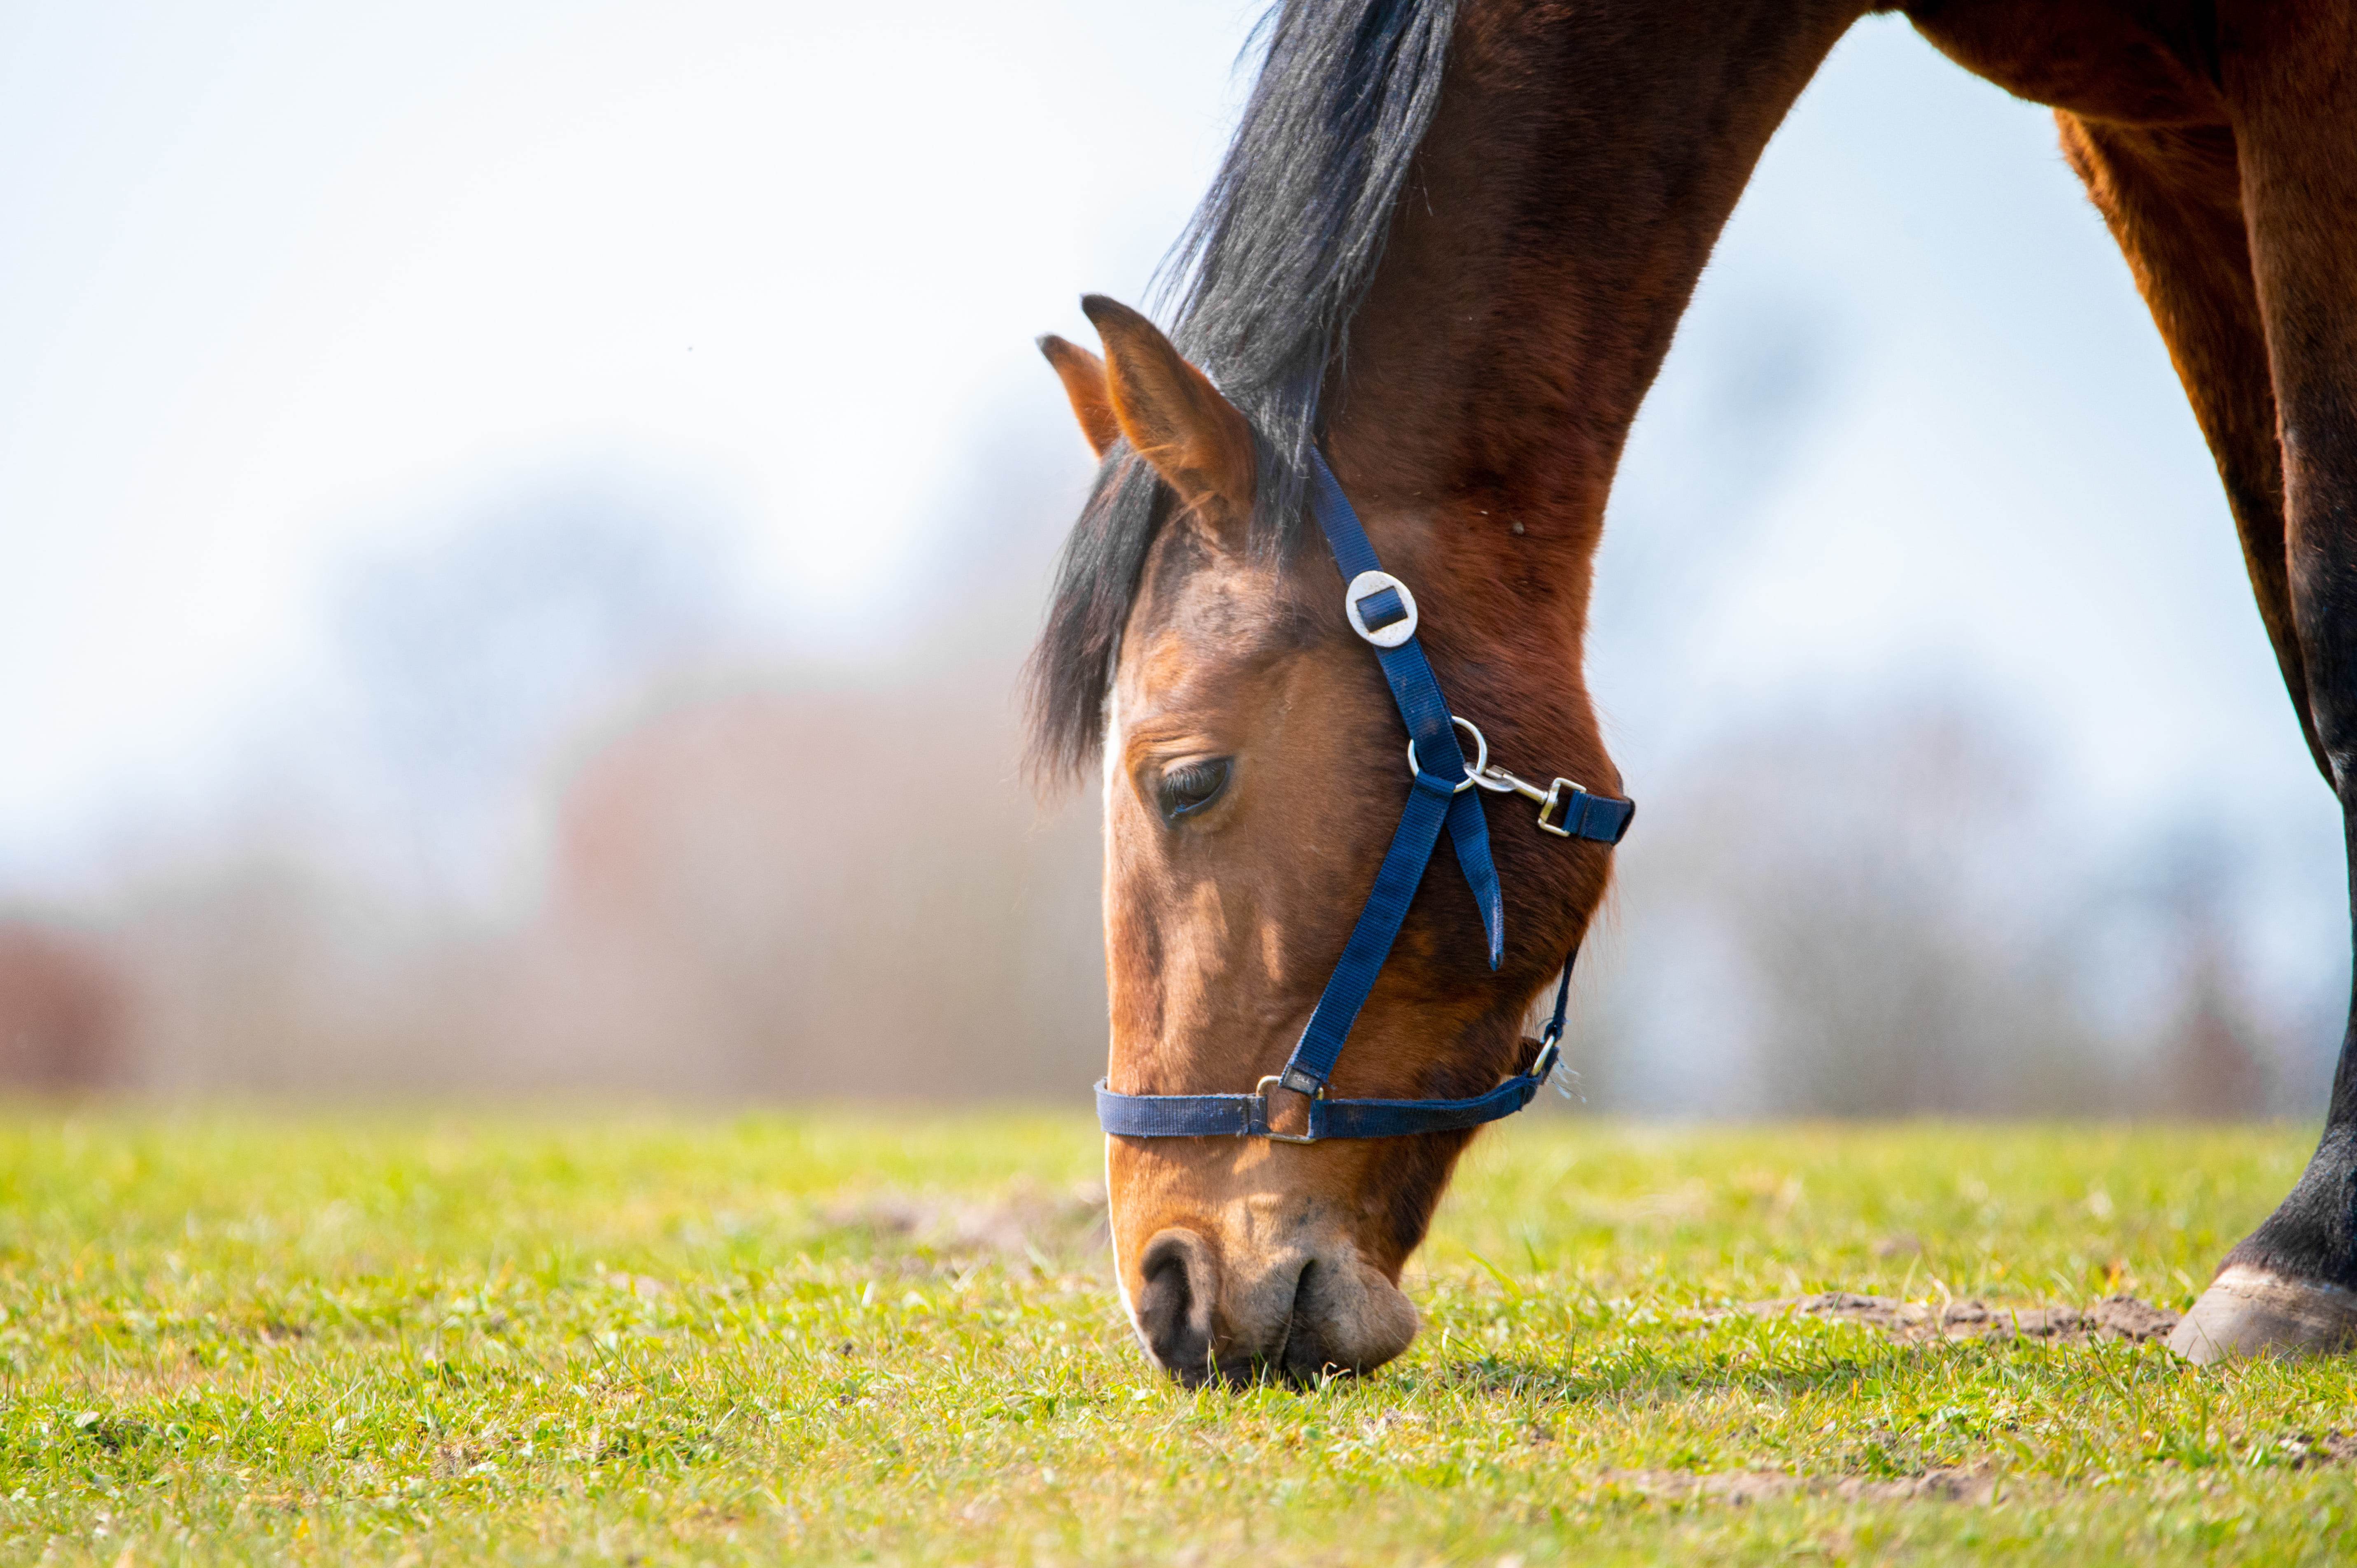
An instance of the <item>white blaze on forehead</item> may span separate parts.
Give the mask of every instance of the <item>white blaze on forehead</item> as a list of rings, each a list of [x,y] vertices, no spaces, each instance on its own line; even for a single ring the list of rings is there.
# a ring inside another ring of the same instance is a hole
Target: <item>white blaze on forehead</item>
[[[1107,1198],[1107,1229],[1114,1260],[1116,1289],[1125,1316],[1150,1361],[1160,1364],[1146,1338],[1128,1286],[1118,1234],[1118,1204],[1114,1199],[1112,1165],[1113,1137],[1105,1136],[1104,1169]],[[1110,875],[1113,794],[1118,774],[1122,743],[1119,709],[1119,686],[1117,679],[1108,682],[1106,726],[1103,738],[1103,813],[1106,841],[1106,867]]]
[[[1104,707],[1105,720],[1102,742],[1103,775],[1106,806],[1110,808],[1112,789],[1120,772],[1123,744],[1119,669],[1120,651],[1117,644],[1113,655],[1113,670],[1106,682]]]

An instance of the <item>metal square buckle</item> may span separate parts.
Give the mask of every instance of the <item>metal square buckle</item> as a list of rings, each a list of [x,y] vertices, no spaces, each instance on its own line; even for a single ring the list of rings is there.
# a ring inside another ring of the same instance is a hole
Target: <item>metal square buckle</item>
[[[1534,1058],[1526,1075],[1534,1079],[1538,1085],[1544,1086],[1559,1062],[1561,1054],[1559,1038],[1544,1038],[1540,1051]]]
[[[1571,827],[1556,825],[1557,813],[1566,808],[1563,792],[1567,789],[1576,796],[1586,794],[1584,787],[1569,779],[1559,777],[1555,779],[1541,802],[1536,823],[1544,831],[1557,836],[1569,838],[1575,836]]]
[[[1258,1101],[1257,1126],[1253,1131],[1273,1141],[1292,1144],[1308,1144],[1321,1141],[1317,1129],[1317,1104],[1326,1097],[1323,1085],[1313,1094],[1307,1096],[1310,1103],[1305,1124],[1308,1130],[1305,1133],[1296,1134],[1278,1132],[1274,1128],[1270,1113],[1268,1097],[1271,1084],[1282,1087],[1280,1074],[1265,1075],[1255,1086],[1255,1097]]]
[[[1415,596],[1402,580],[1378,569],[1358,573],[1346,587],[1344,607],[1347,619],[1358,636],[1381,650],[1400,647],[1415,635],[1420,618]],[[1400,614],[1383,626],[1371,628],[1365,619],[1364,602],[1388,590],[1397,596]]]

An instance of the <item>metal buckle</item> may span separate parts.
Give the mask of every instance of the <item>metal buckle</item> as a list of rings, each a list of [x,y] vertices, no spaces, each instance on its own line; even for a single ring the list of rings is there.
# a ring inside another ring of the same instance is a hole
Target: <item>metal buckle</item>
[[[1326,1098],[1323,1085],[1314,1093],[1305,1097],[1312,1102],[1304,1124],[1311,1130],[1299,1135],[1279,1132],[1274,1128],[1268,1101],[1269,1085],[1281,1085],[1281,1075],[1270,1073],[1257,1081],[1254,1094],[1259,1102],[1259,1133],[1274,1141],[1291,1144],[1308,1144],[1321,1141],[1315,1131],[1315,1103]]]
[[[1541,830],[1558,836],[1568,838],[1575,836],[1574,829],[1565,826],[1557,826],[1553,819],[1564,804],[1563,792],[1567,787],[1576,795],[1586,794],[1584,787],[1569,779],[1557,777],[1542,797],[1537,797],[1541,802],[1536,822]]]
[[[1465,778],[1454,786],[1453,793],[1461,793],[1479,783],[1483,783],[1488,763],[1488,746],[1481,731],[1467,718],[1452,715],[1451,724],[1469,735],[1475,743],[1476,759],[1468,765]],[[1412,778],[1422,774],[1415,741],[1411,738],[1407,745],[1407,757]]]
[[[1534,1079],[1538,1085],[1543,1087],[1560,1059],[1560,1036],[1543,1037],[1542,1049],[1534,1058],[1527,1075]]]
[[[1415,635],[1420,617],[1414,595],[1400,579],[1378,569],[1357,574],[1345,589],[1345,614],[1356,635],[1381,650],[1400,647]],[[1405,618],[1380,628],[1369,628],[1360,609],[1361,601],[1388,588],[1398,594]]]

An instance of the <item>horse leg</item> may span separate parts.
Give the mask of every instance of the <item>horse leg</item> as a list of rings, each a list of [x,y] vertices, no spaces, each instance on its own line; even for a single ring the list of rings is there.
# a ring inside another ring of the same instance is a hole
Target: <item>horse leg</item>
[[[2117,240],[2168,346],[2221,474],[2255,596],[2309,746],[2329,780],[2335,777],[2315,724],[2286,540],[2283,460],[2267,332],[2254,271],[2236,135],[2231,126],[2139,127],[2087,120],[2065,112],[2057,114],[2063,149]],[[2349,1178],[2352,1142],[2330,1128],[2299,1187],[2274,1218],[2236,1249],[2171,1339],[2172,1348],[2200,1363],[2255,1349],[2324,1348],[2339,1343],[2352,1327],[2356,1276],[2347,1224],[2334,1225],[2332,1194]],[[2345,1041],[2332,1126],[2347,1121],[2351,1045]]]
[[[2285,572],[2297,657],[2283,660],[2306,710],[2311,742],[2343,808],[2353,871],[2357,869],[2357,315],[2350,293],[2357,273],[2357,84],[2345,67],[2357,42],[2357,22],[2336,2],[2240,6],[2234,45],[2221,63],[2238,158],[2249,260],[2266,349],[2276,416]],[[2295,1188],[2275,1213],[2235,1248],[2169,1341],[2174,1349],[2200,1363],[2239,1353],[2299,1354],[2345,1348],[2357,1342],[2357,998],[2345,1036],[2320,1143]]]
[[[2229,125],[2135,127],[2056,112],[2063,152],[2115,235],[2158,327],[2220,472],[2261,617],[2278,660],[2302,733],[2320,769],[2331,777],[2310,717],[2305,666],[2294,618],[2286,550],[2281,456],[2266,335],[2251,267],[2235,139]]]

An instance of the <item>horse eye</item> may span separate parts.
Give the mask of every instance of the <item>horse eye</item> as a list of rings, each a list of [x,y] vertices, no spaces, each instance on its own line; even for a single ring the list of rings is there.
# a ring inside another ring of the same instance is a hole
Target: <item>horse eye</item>
[[[1157,803],[1166,819],[1174,819],[1207,805],[1218,796],[1230,778],[1231,759],[1220,758],[1182,765],[1165,773],[1157,787]]]

